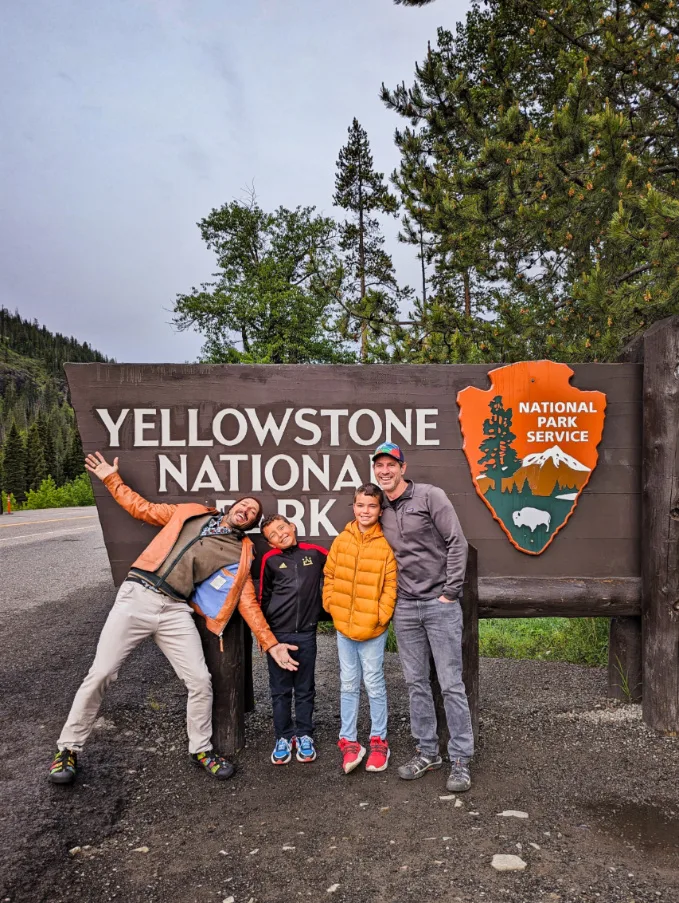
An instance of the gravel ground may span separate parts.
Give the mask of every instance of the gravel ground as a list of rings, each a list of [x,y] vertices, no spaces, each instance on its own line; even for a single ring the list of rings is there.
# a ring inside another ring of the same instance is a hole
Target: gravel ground
[[[409,784],[398,780],[394,767],[411,754],[406,697],[397,656],[387,655],[393,765],[386,774],[340,773],[336,749],[338,682],[334,638],[322,636],[318,664],[317,763],[274,769],[267,760],[273,743],[264,661],[255,655],[257,710],[248,718],[247,741],[235,779],[219,784],[188,764],[185,743],[185,691],[152,642],[138,648],[109,692],[74,787],[54,787],[45,779],[54,744],[75,690],[90,664],[100,628],[114,597],[108,580],[55,604],[43,604],[4,620],[0,680],[2,726],[1,901],[192,903],[273,903],[301,899],[352,903],[522,901],[597,901],[635,903],[679,900],[679,740],[651,733],[640,720],[638,707],[612,706],[605,699],[605,673],[559,663],[482,660],[482,740],[474,766],[472,792],[446,800],[444,770]],[[497,853],[518,854],[527,863],[523,872],[497,873],[490,864]],[[497,814],[510,808],[528,813],[526,820]],[[363,737],[369,728],[362,710]]]

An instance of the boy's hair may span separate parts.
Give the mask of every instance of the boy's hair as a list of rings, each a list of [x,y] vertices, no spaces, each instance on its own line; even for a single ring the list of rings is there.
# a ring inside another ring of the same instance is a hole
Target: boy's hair
[[[282,521],[287,524],[291,524],[291,521],[284,516],[280,514],[272,514],[274,515],[267,516],[262,522],[260,526],[260,530],[262,534],[266,539],[265,530],[266,528],[276,521]]]
[[[355,491],[353,501],[355,503],[359,495],[364,495],[375,498],[378,502],[381,508],[384,507],[384,494],[381,488],[375,484],[371,483],[367,483],[358,487]]]

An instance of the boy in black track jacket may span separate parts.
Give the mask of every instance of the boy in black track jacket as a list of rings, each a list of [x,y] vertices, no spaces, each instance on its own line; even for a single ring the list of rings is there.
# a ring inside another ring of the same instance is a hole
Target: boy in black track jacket
[[[289,763],[295,746],[297,761],[312,762],[317,757],[312,735],[314,731],[313,716],[315,693],[316,630],[322,610],[322,580],[327,551],[322,547],[307,543],[298,543],[295,525],[281,515],[273,515],[263,521],[260,530],[272,548],[262,558],[260,578],[260,600],[263,613],[279,642],[291,644],[297,651],[294,656],[300,665],[295,673],[287,671],[270,661],[269,670],[276,744],[270,759],[275,766]],[[292,717],[293,690],[295,699],[295,721]]]

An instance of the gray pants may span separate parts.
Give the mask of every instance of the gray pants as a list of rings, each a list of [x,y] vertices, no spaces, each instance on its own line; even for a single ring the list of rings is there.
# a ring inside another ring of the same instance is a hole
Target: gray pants
[[[199,635],[189,605],[172,600],[139,584],[125,581],[122,585],[100,635],[94,662],[76,694],[68,717],[58,741],[58,748],[80,751],[90,734],[106,689],[117,677],[121,666],[129,654],[147,637],[152,637],[188,689],[187,724],[190,752],[195,753],[211,749],[212,719],[212,695],[211,677],[206,665]]]
[[[467,763],[474,753],[473,733],[468,702],[462,676],[462,612],[459,602],[441,602],[437,599],[410,600],[399,598],[393,615],[400,659],[410,698],[411,730],[421,752],[428,757],[439,755],[439,747],[435,708],[430,682],[430,651],[433,656],[443,697],[449,734],[448,754],[452,761],[459,759]]]

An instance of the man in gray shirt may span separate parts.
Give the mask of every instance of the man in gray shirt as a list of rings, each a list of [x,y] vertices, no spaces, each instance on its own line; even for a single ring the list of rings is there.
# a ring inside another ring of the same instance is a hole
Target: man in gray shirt
[[[442,692],[450,738],[448,749],[452,768],[446,785],[449,792],[463,792],[471,787],[469,763],[474,751],[471,718],[462,673],[462,615],[460,601],[466,569],[467,544],[453,506],[442,489],[428,484],[418,484],[405,479],[406,465],[403,451],[393,443],[384,443],[377,448],[372,459],[375,477],[386,497],[382,518],[383,532],[394,552],[398,566],[398,597],[393,619],[402,667],[410,698],[411,729],[418,749],[410,761],[397,769],[400,778],[412,780],[441,767],[435,708],[430,681],[430,653],[433,657]]]

